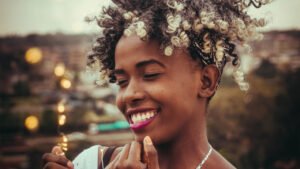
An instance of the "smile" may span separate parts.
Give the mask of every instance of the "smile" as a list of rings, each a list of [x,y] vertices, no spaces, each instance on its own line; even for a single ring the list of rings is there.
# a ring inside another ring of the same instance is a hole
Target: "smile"
[[[157,111],[152,110],[150,111],[138,112],[130,115],[129,118],[130,124],[130,128],[134,130],[138,130],[143,128],[145,127],[152,122],[158,113],[157,112]]]

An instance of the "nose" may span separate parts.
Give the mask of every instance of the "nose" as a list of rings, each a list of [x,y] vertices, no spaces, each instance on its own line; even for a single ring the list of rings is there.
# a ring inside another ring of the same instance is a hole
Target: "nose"
[[[143,88],[141,84],[136,80],[130,80],[130,81],[125,90],[122,97],[123,101],[127,104],[125,105],[134,106],[135,106],[145,99],[145,93]]]

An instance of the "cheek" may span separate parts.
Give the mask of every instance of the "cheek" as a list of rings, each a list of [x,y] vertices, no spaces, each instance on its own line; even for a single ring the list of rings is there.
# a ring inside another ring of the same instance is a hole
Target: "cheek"
[[[123,112],[124,106],[124,104],[122,100],[122,93],[119,91],[116,96],[116,105],[119,109],[122,113]]]
[[[162,105],[163,106],[172,107],[177,104],[180,104],[180,91],[179,93],[176,87],[175,86],[177,85],[172,85],[172,83],[161,83],[157,84],[153,84],[146,87],[148,88],[145,90],[147,93],[150,99],[157,103]]]
[[[193,111],[193,109],[197,103],[197,94],[195,86],[187,81],[181,80],[183,81],[178,81],[170,83],[167,83],[167,85],[161,86],[157,86],[157,89],[153,89],[152,93],[156,93],[154,94],[151,95],[156,99],[168,109],[174,113],[178,113],[182,114],[183,112],[187,113]]]

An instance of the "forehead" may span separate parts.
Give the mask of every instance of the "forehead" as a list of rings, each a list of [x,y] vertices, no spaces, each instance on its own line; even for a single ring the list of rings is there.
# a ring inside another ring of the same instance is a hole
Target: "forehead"
[[[166,65],[167,66],[174,67],[187,65],[189,68],[193,62],[190,56],[188,56],[187,52],[180,50],[176,50],[172,56],[165,56],[159,46],[160,46],[158,42],[154,40],[145,41],[141,40],[138,36],[131,36],[129,37],[122,37],[119,41],[116,47],[115,54],[115,69],[123,68],[127,66],[131,66],[143,61],[153,59],[162,63]]]
[[[141,61],[145,59],[150,59],[163,60],[163,57],[156,41],[144,41],[139,38],[139,37],[135,36],[132,36],[128,37],[122,37],[119,41],[116,47],[115,54],[115,60],[116,68],[125,64],[129,62],[129,61],[133,62],[137,62]]]

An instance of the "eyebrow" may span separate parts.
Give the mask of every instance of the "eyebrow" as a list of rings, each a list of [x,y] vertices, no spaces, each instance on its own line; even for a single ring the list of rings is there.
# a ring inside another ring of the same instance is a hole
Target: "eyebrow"
[[[138,68],[146,66],[152,64],[157,64],[161,66],[161,67],[165,67],[165,65],[158,61],[153,59],[148,60],[142,61],[136,64],[137,69]]]
[[[155,64],[156,64],[162,67],[165,67],[165,65],[158,61],[154,59],[152,59],[148,60],[142,61],[136,64],[135,66],[136,68],[140,68],[148,65]],[[119,74],[125,74],[125,71],[122,69],[114,69],[116,70],[112,70],[111,74],[114,75],[119,75],[117,74],[121,75]]]

